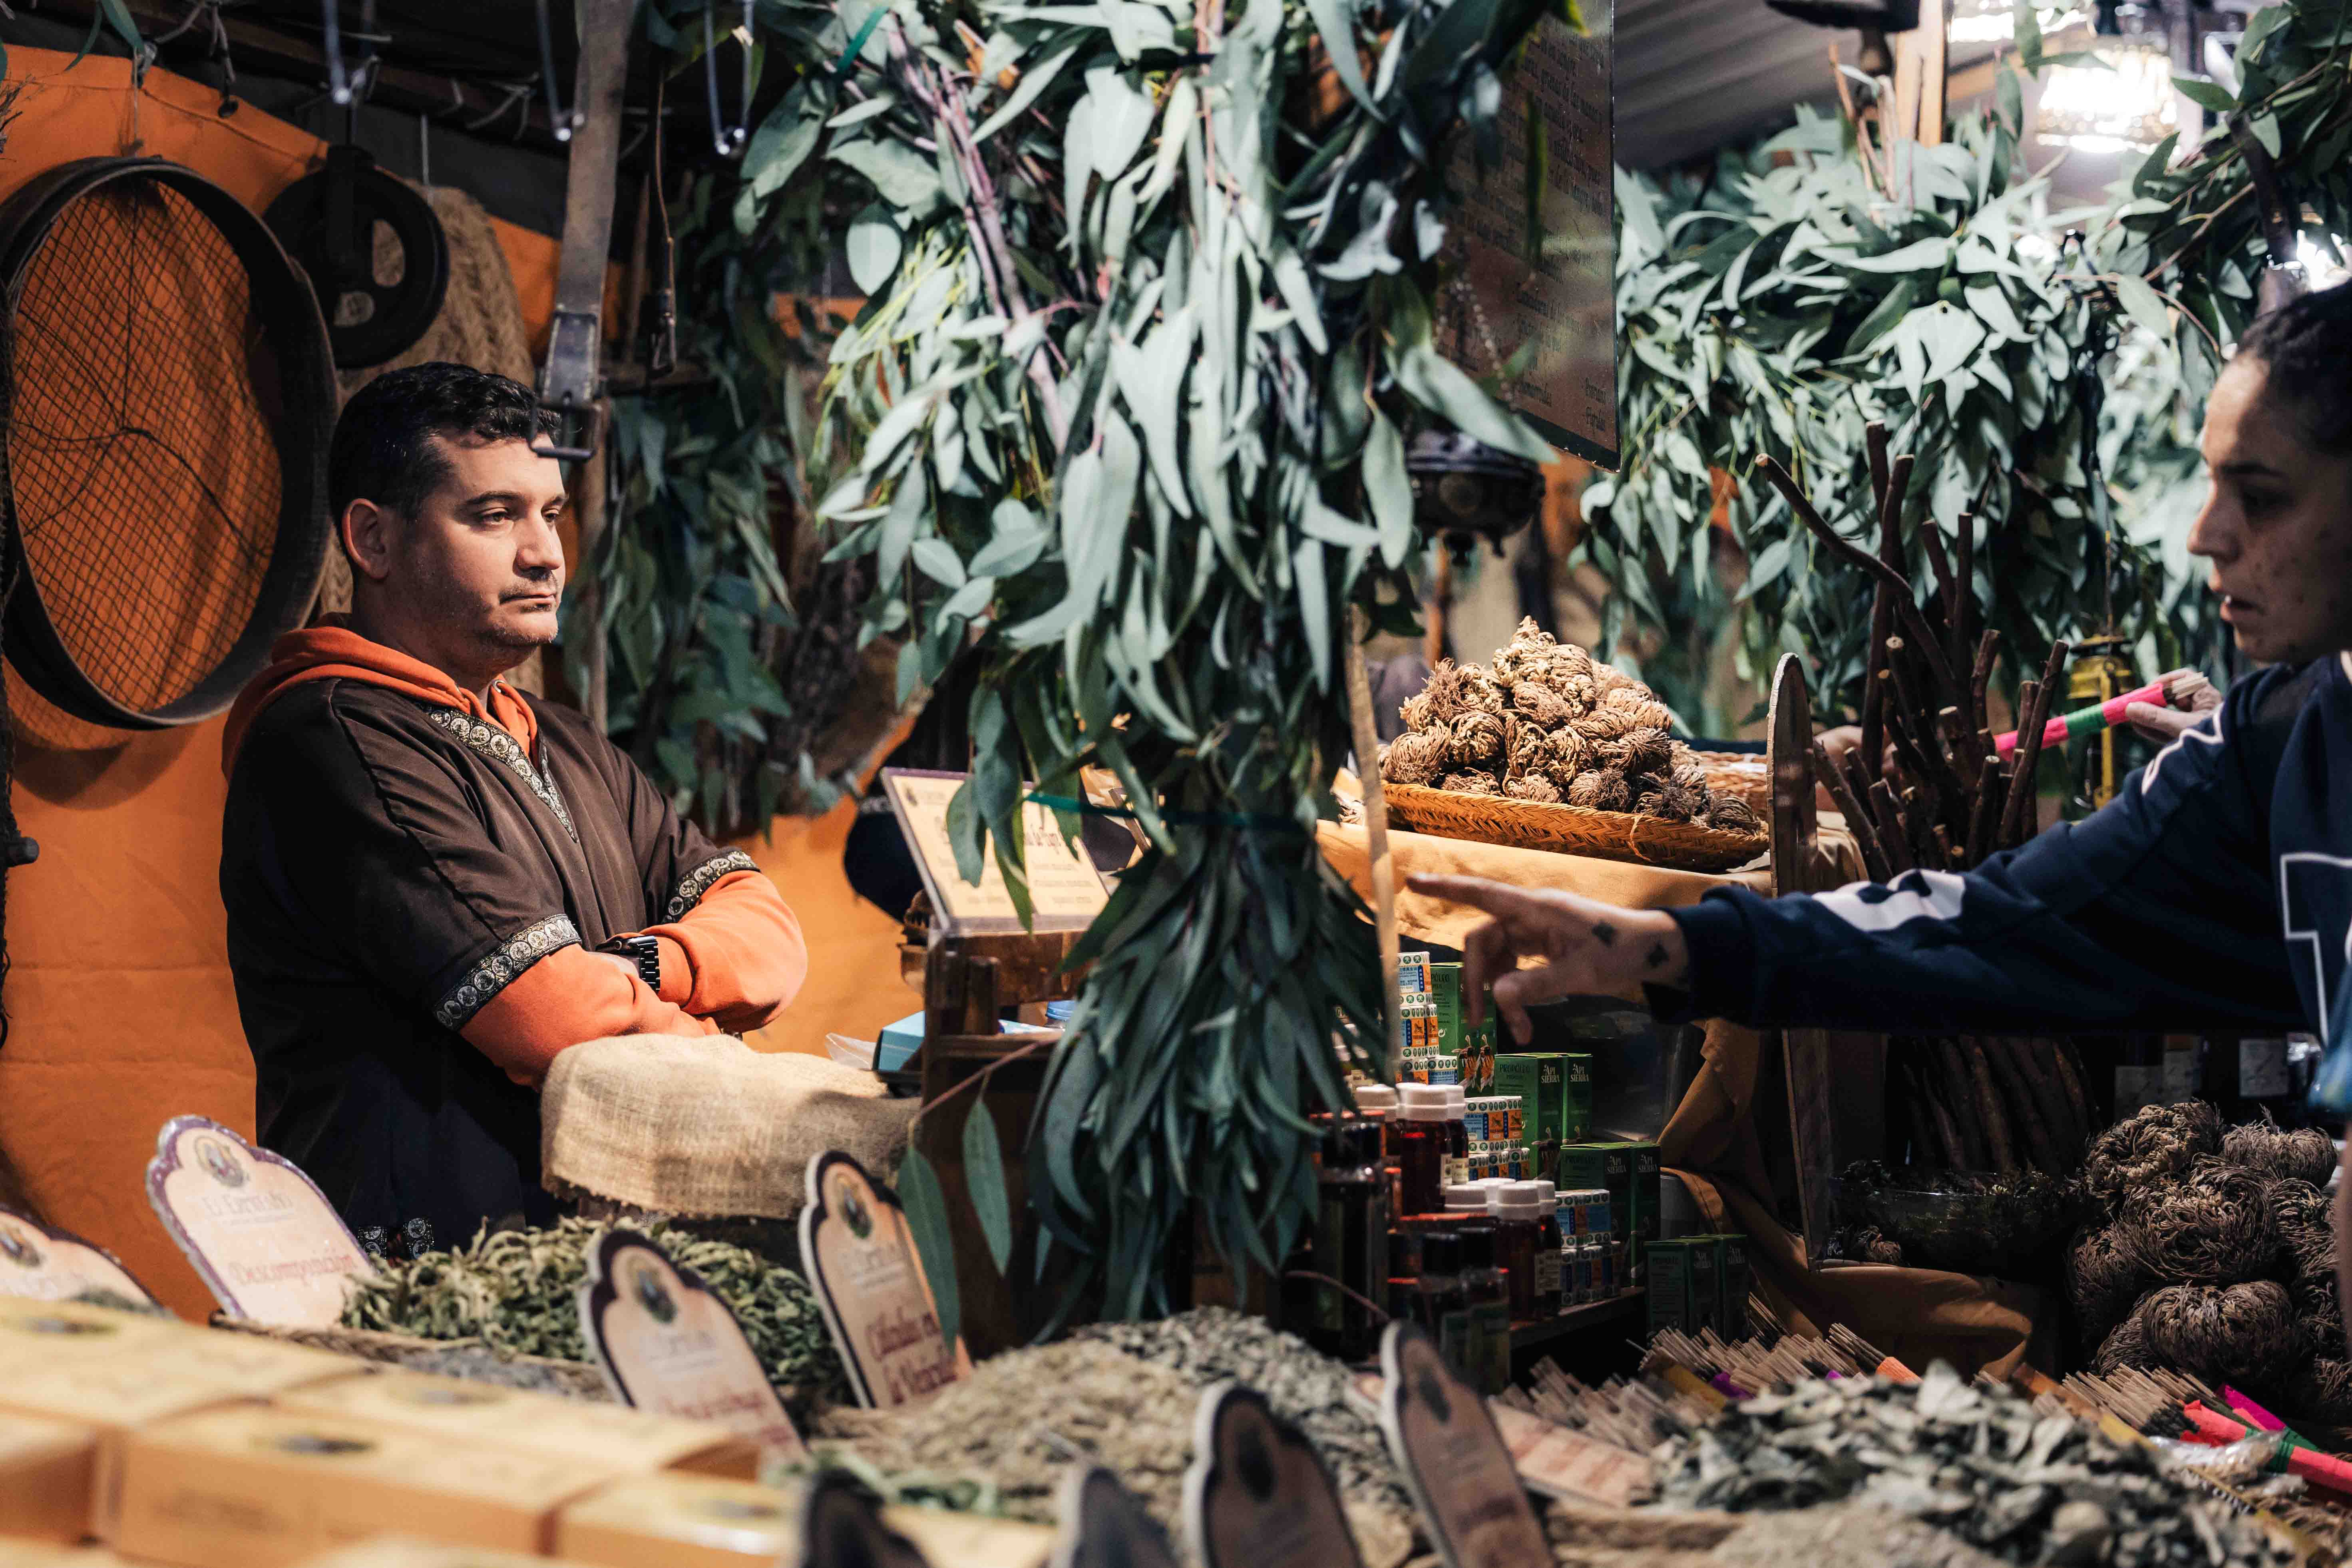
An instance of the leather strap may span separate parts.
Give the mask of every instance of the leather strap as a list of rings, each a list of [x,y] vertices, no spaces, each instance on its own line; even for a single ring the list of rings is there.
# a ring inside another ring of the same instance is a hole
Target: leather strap
[[[538,391],[541,404],[582,423],[578,445],[543,445],[539,450],[568,461],[584,461],[593,453],[597,438],[596,401],[601,381],[602,316],[623,124],[622,107],[635,0],[577,0],[578,65],[573,88],[573,106],[583,120],[570,142],[566,206],[552,327]]]

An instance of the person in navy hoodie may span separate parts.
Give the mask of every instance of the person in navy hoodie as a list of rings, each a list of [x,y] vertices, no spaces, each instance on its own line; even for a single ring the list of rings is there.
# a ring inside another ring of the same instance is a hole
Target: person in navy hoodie
[[[2212,489],[2189,537],[2242,651],[2267,668],[2234,686],[2221,706],[2188,725],[2090,818],[2056,826],[1965,875],[1925,869],[1824,893],[1765,899],[1741,888],[1713,889],[1695,907],[1657,912],[1614,908],[1566,892],[1521,890],[1475,878],[1413,877],[1414,889],[1475,907],[1491,917],[1466,939],[1465,984],[1475,1007],[1489,975],[1497,1009],[1523,1041],[1531,1002],[1652,986],[1662,1016],[1722,1016],[1752,1026],[2032,1033],[2056,1029],[2229,1033],[2313,1028],[2326,1042],[2312,1102],[2332,1115],[2352,1108],[2352,284],[2298,299],[2251,326],[2210,395],[2201,443]],[[2337,1183],[2336,1234],[2352,1241],[2352,1180]],[[2339,1242],[2341,1290],[2352,1301],[2352,1268]]]

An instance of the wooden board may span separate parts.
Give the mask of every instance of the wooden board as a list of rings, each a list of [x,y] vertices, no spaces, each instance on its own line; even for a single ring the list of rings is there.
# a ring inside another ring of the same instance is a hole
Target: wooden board
[[[1769,716],[1768,766],[1773,793],[1769,815],[1774,893],[1811,890],[1822,879],[1813,782],[1809,759],[1812,723],[1801,663],[1795,655],[1784,655],[1775,669]],[[1781,1032],[1794,1159],[1808,1268],[1820,1265],[1832,1223],[1828,1187],[1832,1158],[1829,1037],[1823,1030],[1792,1029]]]

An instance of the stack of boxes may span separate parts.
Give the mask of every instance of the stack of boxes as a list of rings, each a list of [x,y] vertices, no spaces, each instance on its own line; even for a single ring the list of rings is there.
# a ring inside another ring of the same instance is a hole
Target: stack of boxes
[[[558,1559],[608,1568],[764,1568],[796,1552],[797,1502],[790,1492],[758,1484],[759,1448],[723,1426],[467,1381],[381,1369],[338,1354],[160,1317],[65,1303],[0,1298],[0,1566],[100,1565],[125,1560],[183,1568],[478,1568]],[[943,1568],[981,1562],[1043,1568],[1054,1538],[1045,1528],[890,1509],[884,1517]],[[933,1528],[998,1532],[986,1542],[931,1535]],[[72,1548],[95,1537],[113,1553]],[[426,1537],[429,1541],[373,1542],[375,1536]]]
[[[1652,1333],[1669,1327],[1689,1332],[1710,1329],[1727,1341],[1745,1338],[1748,1333],[1746,1307],[1752,1279],[1747,1237],[1737,1234],[1717,1234],[1660,1239],[1649,1243],[1648,1319]]]
[[[1610,1259],[1618,1289],[1645,1282],[1645,1247],[1658,1236],[1660,1206],[1660,1168],[1655,1142],[1644,1141],[1570,1142],[1560,1148],[1556,1181],[1564,1205],[1572,1194],[1598,1190],[1607,1194],[1615,1226]]]

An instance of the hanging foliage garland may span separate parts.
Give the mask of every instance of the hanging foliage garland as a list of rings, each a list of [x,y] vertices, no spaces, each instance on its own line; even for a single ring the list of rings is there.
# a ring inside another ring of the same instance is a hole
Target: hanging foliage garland
[[[1083,765],[1115,774],[1146,845],[1074,960],[1093,964],[1050,1070],[1028,1150],[1031,1196],[1053,1240],[1040,1263],[1112,1317],[1166,1310],[1167,1249],[1187,1225],[1230,1267],[1276,1268],[1313,1201],[1307,1113],[1346,1101],[1335,1028],[1377,1040],[1382,981],[1363,905],[1321,858],[1313,835],[1349,741],[1342,684],[1351,608],[1412,602],[1402,574],[1415,552],[1406,440],[1432,418],[1530,458],[1548,450],[1431,344],[1432,300],[1450,201],[1440,174],[1457,127],[1491,128],[1507,65],[1546,6],[1538,0],[1265,0],[950,7],[903,0],[861,33],[853,68],[801,82],[785,110],[873,193],[847,238],[869,304],[833,348],[822,437],[843,461],[821,508],[841,532],[834,554],[873,563],[867,633],[908,637],[901,687],[930,682],[967,646],[982,665],[971,711],[972,772],[950,816],[966,875],[991,851],[1024,907],[1023,792],[1076,800]]]
[[[1783,650],[1806,656],[1825,712],[1859,710],[1868,584],[1824,555],[1769,489],[1721,482],[1768,453],[1791,468],[1823,514],[1851,538],[1872,536],[1864,428],[1874,418],[1887,425],[1895,451],[1914,453],[1906,575],[1932,584],[1920,529],[1973,514],[1983,544],[1975,560],[2008,650],[2036,650],[2112,613],[2126,637],[2152,637],[2154,658],[2178,663],[2184,624],[2151,533],[2103,520],[2084,461],[2085,379],[2098,377],[2117,311],[2079,258],[2060,255],[2041,182],[2017,176],[2018,79],[2004,71],[1993,111],[1958,117],[1948,141],[1886,161],[1858,151],[1847,122],[1801,110],[1796,127],[1723,163],[1704,191],[1620,173],[1618,295],[1623,470],[1587,488],[1588,556],[1613,584],[1603,638],[1647,643],[1642,673],[1695,721],[1736,725],[1750,715],[1706,711],[1707,630],[1737,621],[1738,675],[1752,683]],[[1708,548],[1718,495],[1748,565],[1744,584],[1727,587]]]

